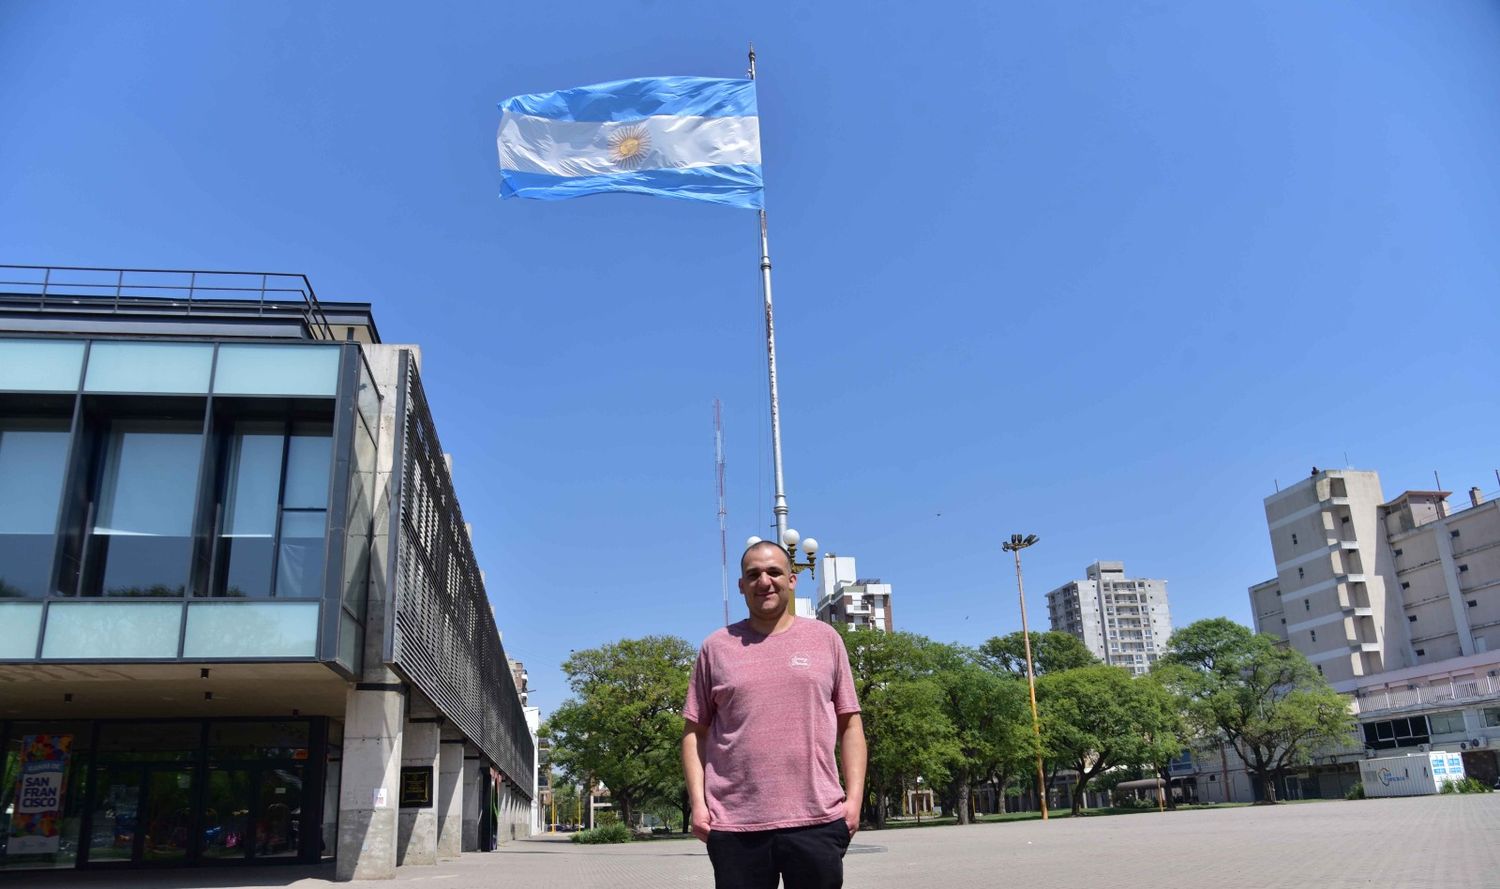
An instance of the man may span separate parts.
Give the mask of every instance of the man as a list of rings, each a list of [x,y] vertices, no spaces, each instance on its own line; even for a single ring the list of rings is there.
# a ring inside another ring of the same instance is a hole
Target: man
[[[842,886],[844,853],[858,828],[866,765],[865,739],[846,650],[837,632],[822,622],[797,618],[789,608],[797,578],[786,549],[766,540],[744,551],[738,585],[749,609],[749,618],[714,633],[702,644],[693,672],[686,703],[682,755],[694,835],[706,842],[718,889],[774,889],[780,876],[786,889],[838,889]],[[841,789],[834,754],[837,741],[845,784]]]

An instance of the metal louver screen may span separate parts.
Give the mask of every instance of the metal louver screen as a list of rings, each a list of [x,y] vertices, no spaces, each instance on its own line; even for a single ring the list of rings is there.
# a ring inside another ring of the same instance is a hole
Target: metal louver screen
[[[510,670],[414,362],[408,355],[405,363],[404,440],[400,455],[400,508],[394,602],[393,666],[430,698],[446,718],[458,726],[526,796],[530,797],[533,746],[512,674]]]

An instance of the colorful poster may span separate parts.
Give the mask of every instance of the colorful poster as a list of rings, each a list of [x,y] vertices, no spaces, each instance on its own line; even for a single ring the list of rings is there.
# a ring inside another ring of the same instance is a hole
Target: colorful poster
[[[54,854],[59,851],[61,822],[63,815],[65,781],[73,736],[69,734],[39,734],[23,736],[19,774],[7,854]]]

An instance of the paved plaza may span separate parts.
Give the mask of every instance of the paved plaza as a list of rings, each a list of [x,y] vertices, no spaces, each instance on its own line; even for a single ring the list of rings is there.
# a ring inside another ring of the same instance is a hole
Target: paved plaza
[[[1500,794],[1344,802],[1338,801],[1170,813],[891,830],[858,833],[846,862],[848,889],[1018,886],[1027,889],[1075,889],[1085,886],[1237,889],[1385,887],[1404,889],[1477,889],[1500,886]],[[395,882],[331,883],[317,870],[273,868],[241,870],[154,872],[131,875],[92,873],[0,876],[0,883],[45,887],[151,887],[155,889],[270,886],[309,889],[341,886],[482,889],[522,886],[532,889],[637,889],[712,885],[710,865],[700,843],[690,840],[660,840],[617,846],[577,846],[560,836],[507,843],[498,853],[465,855],[461,860],[430,867],[404,868]]]

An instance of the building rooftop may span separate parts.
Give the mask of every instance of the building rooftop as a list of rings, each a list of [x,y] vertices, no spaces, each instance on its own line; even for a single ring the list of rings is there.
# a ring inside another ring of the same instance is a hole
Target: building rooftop
[[[173,335],[381,342],[369,303],[321,301],[306,276],[295,273],[110,268],[0,264],[0,331],[34,333],[104,333],[146,336]]]

